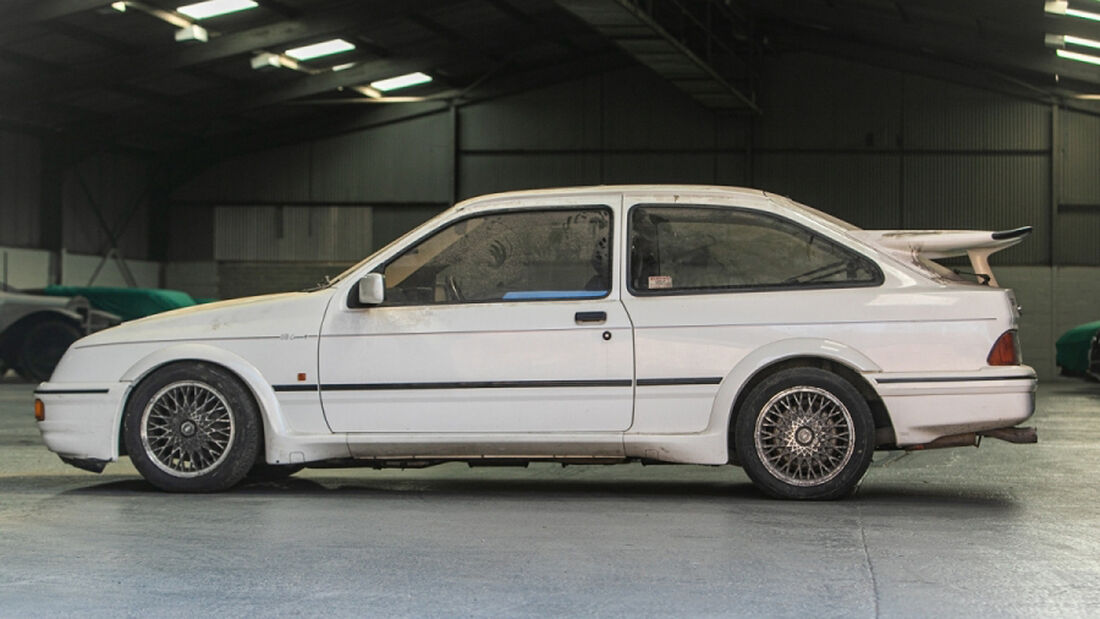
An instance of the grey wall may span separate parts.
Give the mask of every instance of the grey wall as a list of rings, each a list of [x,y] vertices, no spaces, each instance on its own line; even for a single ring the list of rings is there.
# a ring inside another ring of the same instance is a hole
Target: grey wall
[[[22,134],[0,131],[0,245],[31,248],[40,245],[40,225],[37,211],[40,200],[41,166],[40,142],[37,138]]]

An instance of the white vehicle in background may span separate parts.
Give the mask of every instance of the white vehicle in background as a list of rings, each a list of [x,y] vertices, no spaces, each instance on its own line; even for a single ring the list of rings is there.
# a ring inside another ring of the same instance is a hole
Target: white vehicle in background
[[[1019,361],[1016,303],[1010,291],[995,287],[987,255],[1017,242],[1028,232],[864,231],[787,199],[756,190],[695,186],[607,186],[496,194],[462,202],[350,269],[320,290],[227,301],[153,316],[83,338],[69,349],[51,379],[37,389],[36,415],[46,445],[72,465],[97,471],[126,452],[145,479],[167,491],[213,491],[229,488],[249,475],[281,476],[308,466],[416,467],[457,460],[477,464],[658,462],[742,466],[762,491],[777,498],[833,499],[853,492],[877,449],[912,449],[977,444],[982,436],[1034,443],[1034,429],[1014,427],[1032,415],[1037,376]],[[970,254],[979,281],[966,281],[929,259]]]
[[[71,344],[84,335],[118,324],[120,320],[117,315],[94,309],[84,297],[60,297],[29,293],[0,284],[0,376],[9,367],[28,380],[41,381],[47,379],[66,350]]]

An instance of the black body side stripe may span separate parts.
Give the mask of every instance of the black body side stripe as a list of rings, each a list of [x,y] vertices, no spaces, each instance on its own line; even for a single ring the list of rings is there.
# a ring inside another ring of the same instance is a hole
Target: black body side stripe
[[[1018,380],[1034,380],[1034,376],[1021,375],[1019,376],[1005,376],[1001,377],[991,376],[963,377],[927,377],[921,378],[917,377],[887,378],[875,379],[878,384],[915,383],[935,383],[958,382],[976,382],[995,381]]]
[[[723,381],[722,377],[688,377],[684,378],[661,378],[639,379],[636,384],[641,387],[650,386],[670,386],[693,385],[718,385]]]
[[[275,392],[316,392],[318,389],[318,385],[314,384],[291,384],[287,385],[272,385]]]
[[[587,387],[629,387],[633,385],[633,381],[629,379],[614,379],[610,380],[540,380],[518,381],[481,381],[459,382],[417,383],[374,383],[352,384],[320,384],[321,391],[363,391],[475,389],[518,388],[564,388]],[[317,391],[317,385],[274,385],[275,391]]]
[[[275,392],[313,392],[318,390],[325,391],[365,391],[475,389],[524,388],[580,388],[603,387],[630,387],[635,383],[629,379],[615,379],[607,380],[593,379],[591,380],[538,380],[516,381],[485,381],[414,383],[364,383],[307,385],[303,384],[273,385]],[[639,379],[636,384],[643,387],[654,386],[715,385],[722,383],[722,377],[687,377],[685,378],[665,378]]]
[[[63,394],[67,395],[72,394],[105,394],[109,393],[109,389],[60,389],[54,390],[37,390],[33,393],[36,395],[48,395]]]

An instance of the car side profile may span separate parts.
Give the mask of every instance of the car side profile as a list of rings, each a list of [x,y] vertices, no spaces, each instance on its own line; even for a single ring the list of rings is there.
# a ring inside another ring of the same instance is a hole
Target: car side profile
[[[279,477],[309,466],[418,467],[456,460],[477,464],[652,462],[742,466],[761,491],[776,498],[836,499],[854,492],[877,450],[974,445],[984,436],[1033,443],[1034,429],[1015,427],[1033,414],[1036,374],[1019,360],[1016,299],[996,284],[987,257],[1021,240],[1030,231],[865,231],[787,199],[758,190],[702,186],[602,186],[495,194],[461,202],[315,290],[228,301],[156,315],[85,337],[69,348],[50,380],[37,387],[36,417],[46,445],[74,466],[97,471],[126,453],[147,481],[168,491],[218,491],[251,476]],[[969,255],[978,281],[966,280],[933,260]]]

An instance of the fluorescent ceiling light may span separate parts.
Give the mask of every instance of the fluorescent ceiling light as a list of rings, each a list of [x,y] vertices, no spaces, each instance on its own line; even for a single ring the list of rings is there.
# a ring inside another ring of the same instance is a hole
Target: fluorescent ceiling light
[[[1084,100],[1100,100],[1100,94],[1079,94],[1074,96],[1075,99]]]
[[[286,50],[285,54],[297,60],[302,61],[348,51],[355,49],[354,44],[342,39],[331,39],[331,40]]]
[[[1082,10],[1069,8],[1069,4],[1068,0],[1050,0],[1044,4],[1044,10],[1046,13],[1076,17],[1096,21],[1100,21],[1100,13],[1096,13]]]
[[[342,71],[350,68],[356,65],[355,61],[347,63],[336,65],[330,68],[333,71]]]
[[[395,77],[371,82],[369,86],[381,92],[385,92],[431,82],[433,77],[421,72],[415,72]]]
[[[110,7],[116,11],[125,13],[127,9],[127,5],[125,1],[116,1],[111,3]]]
[[[1100,13],[1096,13],[1067,8],[1065,12],[1066,15],[1096,21],[1100,21]]]
[[[1100,49],[1100,41],[1096,41],[1096,40],[1069,35],[1065,35],[1064,40],[1065,44],[1069,44],[1097,49]]]
[[[209,0],[207,1],[181,6],[176,8],[177,12],[197,20],[205,19],[226,14],[254,8],[259,5],[253,0]]]
[[[1071,51],[1062,49],[1057,49],[1056,54],[1060,57],[1096,65],[1100,65],[1100,57]]]

